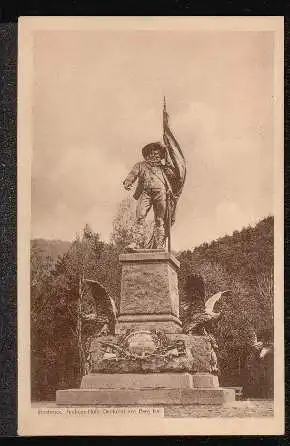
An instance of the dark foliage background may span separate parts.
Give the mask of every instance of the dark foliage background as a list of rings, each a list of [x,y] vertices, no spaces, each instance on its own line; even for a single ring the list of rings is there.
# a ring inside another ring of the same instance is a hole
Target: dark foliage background
[[[99,234],[93,233],[87,225],[81,235],[76,237],[72,243],[60,241],[31,240],[31,324],[32,400],[55,399],[55,389],[79,386],[81,376],[76,332],[77,322],[77,307],[80,271],[84,272],[86,278],[99,280],[106,288],[118,306],[121,274],[118,257],[128,239],[128,233],[124,224],[124,215],[118,214],[115,220],[111,243],[106,243],[100,240]],[[193,249],[175,253],[181,263],[179,278],[179,285],[181,301],[181,319],[186,317],[185,305],[186,297],[184,289],[187,276],[192,273],[201,274],[205,282],[207,298],[218,291],[232,289],[233,295],[232,300],[223,306],[223,315],[216,327],[216,336],[219,346],[219,359],[222,372],[220,378],[221,384],[233,386],[241,385],[254,397],[253,389],[261,388],[260,396],[272,397],[271,364],[266,367],[254,365],[248,367],[247,333],[253,326],[259,338],[267,342],[273,340],[273,237],[274,225],[273,216],[260,221],[255,227],[249,227]],[[126,220],[130,228],[131,212]]]

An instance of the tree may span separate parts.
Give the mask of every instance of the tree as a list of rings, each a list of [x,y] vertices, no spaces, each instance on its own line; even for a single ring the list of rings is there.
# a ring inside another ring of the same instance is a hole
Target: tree
[[[50,275],[53,265],[51,257],[47,256],[43,250],[36,245],[31,244],[31,266],[30,270],[31,298],[31,317],[33,321],[37,322],[37,314],[42,311],[47,303],[47,297],[43,291],[49,280]]]
[[[99,234],[92,231],[88,224],[86,224],[81,235],[77,234],[68,252],[57,264],[55,269],[54,276],[59,278],[62,282],[58,286],[61,291],[65,307],[70,315],[70,319],[62,322],[62,330],[65,326],[69,327],[69,331],[75,340],[78,354],[78,375],[80,379],[85,373],[86,356],[83,339],[83,318],[82,320],[85,283],[85,279],[93,276],[97,265],[100,259],[104,244],[100,239]]]
[[[264,340],[265,334],[269,337],[273,331],[273,310],[274,282],[273,278],[274,256],[274,217],[268,217],[257,224],[254,228],[250,227],[245,228],[240,231],[235,231],[232,236],[226,236],[212,242],[203,244],[191,251],[187,250],[179,253],[178,257],[181,263],[179,275],[179,287],[181,299],[181,317],[184,318],[186,310],[183,305],[184,284],[187,276],[191,274],[200,274],[205,281],[207,297],[215,292],[230,289],[232,293],[232,299],[222,306],[222,316],[217,324],[215,333],[219,346],[219,356],[221,367],[223,372],[222,377],[223,382],[234,384],[236,378],[238,385],[239,376],[246,362],[248,353],[248,343],[249,333],[253,330],[257,331],[258,338]]]
[[[53,263],[51,257],[47,255],[43,249],[36,243],[31,243],[31,267],[30,271],[31,285],[31,364],[32,376],[31,380],[32,386],[32,397],[39,400],[42,396],[47,397],[47,393],[43,393],[49,389],[49,381],[48,376],[50,368],[54,367],[55,363],[55,357],[50,341],[52,337],[53,329],[53,317],[54,311],[49,291],[50,289],[50,282],[51,272],[53,268]]]
[[[68,252],[57,263],[53,272],[54,280],[54,294],[55,298],[58,302],[58,308],[55,320],[59,320],[58,328],[57,339],[62,339],[58,356],[61,362],[66,355],[63,353],[64,337],[71,351],[71,357],[67,359],[66,365],[62,365],[58,368],[78,368],[75,377],[79,381],[86,371],[86,351],[85,347],[86,341],[84,334],[84,315],[86,311],[87,303],[85,300],[86,280],[89,279],[97,280],[106,287],[110,293],[111,297],[116,301],[119,294],[120,284],[118,254],[118,250],[112,245],[102,242],[98,233],[94,233],[87,224],[81,234],[77,234]],[[70,340],[68,343],[68,336]]]
[[[111,237],[111,242],[121,249],[128,245],[134,241],[134,230],[136,223],[136,206],[135,201],[132,197],[128,197],[121,202],[118,210],[116,215],[113,220],[113,231]],[[153,220],[148,219],[144,222],[143,229],[143,233],[142,235],[145,243],[151,235],[153,230]]]

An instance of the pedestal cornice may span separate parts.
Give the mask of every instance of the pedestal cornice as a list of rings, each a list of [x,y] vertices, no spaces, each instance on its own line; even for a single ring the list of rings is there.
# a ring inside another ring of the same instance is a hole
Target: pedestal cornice
[[[120,254],[119,259],[121,263],[157,263],[166,261],[171,264],[177,271],[180,267],[180,263],[175,257],[172,253],[166,251],[160,250],[141,250],[133,253],[128,253]]]

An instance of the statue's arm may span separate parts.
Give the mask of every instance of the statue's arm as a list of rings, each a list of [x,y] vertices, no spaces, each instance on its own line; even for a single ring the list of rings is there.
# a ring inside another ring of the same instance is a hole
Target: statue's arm
[[[140,173],[140,163],[136,163],[123,182],[125,189],[129,190],[138,177]]]

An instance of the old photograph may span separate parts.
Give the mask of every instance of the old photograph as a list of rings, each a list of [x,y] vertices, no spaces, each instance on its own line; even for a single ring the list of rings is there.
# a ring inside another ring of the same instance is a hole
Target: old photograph
[[[279,17],[70,17],[23,17],[19,19],[18,123],[18,207],[19,435],[152,435],[283,434],[284,413],[283,264],[283,18]]]

